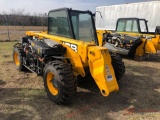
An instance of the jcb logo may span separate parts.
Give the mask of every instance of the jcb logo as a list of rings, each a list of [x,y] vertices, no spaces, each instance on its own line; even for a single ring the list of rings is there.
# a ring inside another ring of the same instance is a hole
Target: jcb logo
[[[63,44],[67,45],[76,52],[77,52],[77,45],[75,44],[70,43],[62,41]]]

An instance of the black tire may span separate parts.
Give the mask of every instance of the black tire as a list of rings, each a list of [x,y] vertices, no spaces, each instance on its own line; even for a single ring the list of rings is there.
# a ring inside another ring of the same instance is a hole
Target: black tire
[[[56,60],[56,61],[51,62],[47,65],[46,66],[44,70],[44,74],[43,76],[45,91],[46,91],[49,98],[54,102],[58,104],[66,103],[71,96],[76,92],[77,88],[77,82],[72,69],[70,64],[66,63],[65,63],[61,61]],[[53,76],[50,77],[50,74],[53,74]]]
[[[123,62],[121,57],[119,56],[121,55],[115,54],[111,54],[112,64],[115,74],[117,80],[119,80],[124,76],[125,72],[125,67],[124,62]]]
[[[26,55],[25,52],[21,49],[15,47],[13,50],[13,53],[12,54],[14,63],[17,67],[18,70],[21,71],[25,70],[25,68],[23,64],[23,57],[27,56]]]

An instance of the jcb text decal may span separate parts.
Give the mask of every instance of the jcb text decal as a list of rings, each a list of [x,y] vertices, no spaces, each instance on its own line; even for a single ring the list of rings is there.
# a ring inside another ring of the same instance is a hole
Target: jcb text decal
[[[76,52],[77,52],[77,48],[78,48],[76,44],[74,44],[67,42],[62,41],[63,44],[67,45]]]

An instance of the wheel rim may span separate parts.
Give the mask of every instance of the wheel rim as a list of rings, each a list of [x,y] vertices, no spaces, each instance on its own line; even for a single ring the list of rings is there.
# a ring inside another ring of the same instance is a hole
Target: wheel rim
[[[17,66],[19,66],[20,65],[18,53],[16,51],[14,54],[14,61]]]
[[[49,90],[53,95],[57,95],[58,94],[58,90],[55,86],[55,82],[54,84],[55,80],[55,75],[51,72],[50,71],[47,75],[47,85]]]

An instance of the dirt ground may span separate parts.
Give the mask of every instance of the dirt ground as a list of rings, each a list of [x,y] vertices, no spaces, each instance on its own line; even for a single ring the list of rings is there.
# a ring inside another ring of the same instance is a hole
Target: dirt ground
[[[141,62],[134,61],[127,58],[124,58],[126,68],[126,72],[123,78],[119,82],[120,91],[116,93],[112,93],[107,97],[103,97],[100,93],[97,86],[92,79],[87,80],[79,83],[77,92],[75,96],[71,98],[70,102],[66,105],[57,105],[49,100],[44,89],[43,85],[43,81],[41,77],[29,72],[19,72],[16,68],[12,61],[12,47],[15,42],[0,42],[0,120],[60,120],[64,119],[73,120],[133,120],[160,120],[160,54],[152,55],[148,60]]]

